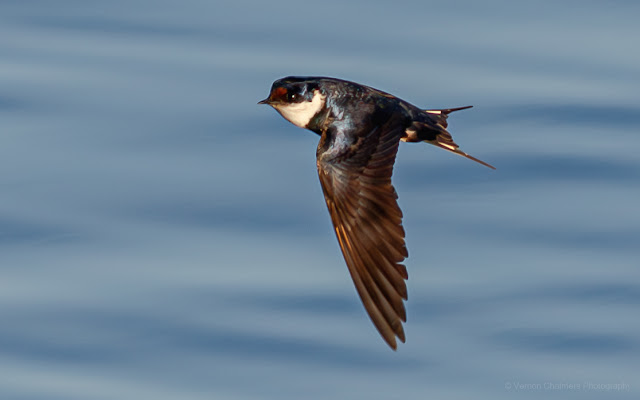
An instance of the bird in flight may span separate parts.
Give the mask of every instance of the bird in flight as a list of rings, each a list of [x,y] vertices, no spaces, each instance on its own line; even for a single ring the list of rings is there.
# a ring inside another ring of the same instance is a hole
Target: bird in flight
[[[447,130],[447,117],[451,112],[466,109],[472,106],[444,109],[424,110],[385,92],[353,82],[327,77],[287,77],[274,81],[268,97],[257,104],[268,104],[294,125],[311,130],[320,136],[316,154],[319,178],[338,242],[357,291],[371,320],[387,344],[393,349],[397,348],[396,338],[405,343],[405,335],[402,323],[406,321],[406,312],[403,300],[407,300],[407,269],[402,263],[408,254],[405,244],[405,234],[402,224],[402,213],[397,203],[397,193],[390,182],[399,142],[426,142],[494,169],[494,167],[460,150]]]

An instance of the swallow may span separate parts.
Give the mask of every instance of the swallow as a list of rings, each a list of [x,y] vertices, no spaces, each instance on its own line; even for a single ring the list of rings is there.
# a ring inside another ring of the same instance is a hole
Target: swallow
[[[403,216],[397,202],[398,197],[391,180],[399,142],[425,142],[474,161],[490,168],[494,167],[460,150],[447,130],[449,113],[471,107],[424,110],[383,91],[345,80],[325,77],[285,77],[274,82],[268,97],[257,104],[268,104],[293,125],[310,130],[320,136],[316,154],[319,178],[338,242],[358,294],[371,320],[386,343],[393,349],[397,348],[396,338],[405,343],[403,324],[407,320],[404,302],[407,298],[407,270],[403,262],[408,257],[402,220]]]

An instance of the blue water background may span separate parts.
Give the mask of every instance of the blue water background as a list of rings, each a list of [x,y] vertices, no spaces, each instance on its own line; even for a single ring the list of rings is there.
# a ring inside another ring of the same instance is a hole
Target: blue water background
[[[0,398],[24,400],[164,399],[635,399],[640,397],[640,26],[640,3],[632,1],[558,1],[350,2],[151,0],[78,1],[4,0],[0,4]],[[315,170],[316,135],[293,127],[269,108],[255,104],[267,94],[272,81],[285,75],[325,75],[350,79],[385,90],[428,109],[474,104],[475,108],[452,115],[450,129],[462,149],[498,167],[493,171],[425,144],[402,144],[394,174],[410,252],[407,343],[390,352],[370,323],[354,291],[333,233]]]

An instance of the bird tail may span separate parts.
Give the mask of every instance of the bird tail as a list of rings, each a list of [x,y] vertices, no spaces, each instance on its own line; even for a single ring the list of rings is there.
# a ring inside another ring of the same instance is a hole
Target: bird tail
[[[431,109],[423,110],[427,113],[433,118],[437,120],[437,122],[445,128],[448,126],[447,119],[449,114],[456,111],[472,108],[474,106],[466,106],[462,107],[442,109]]]
[[[424,140],[427,142],[438,147],[453,153],[464,157],[474,161],[492,169],[496,169],[495,167],[487,163],[472,156],[467,153],[460,150],[458,145],[452,140],[451,135],[447,131],[443,131],[437,135],[435,140]]]
[[[433,114],[442,114],[447,115],[453,112],[466,109],[472,108],[473,106],[469,105],[471,106],[466,106],[454,108],[440,109],[424,110],[425,112]]]
[[[447,120],[448,114],[457,111],[471,108],[472,106],[464,106],[455,108],[437,109],[423,110],[436,119],[438,124],[444,128],[438,131],[435,136],[435,139],[424,141],[431,144],[474,161],[495,170],[496,168],[491,165],[472,156],[460,150],[458,145],[453,140],[450,133],[446,129],[448,125]]]

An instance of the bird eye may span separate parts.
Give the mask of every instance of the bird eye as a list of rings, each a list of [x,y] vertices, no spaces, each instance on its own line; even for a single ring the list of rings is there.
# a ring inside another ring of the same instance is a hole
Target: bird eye
[[[298,95],[295,93],[289,93],[289,100],[291,100],[292,101],[297,99]]]

